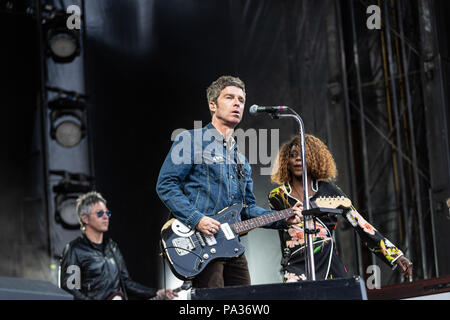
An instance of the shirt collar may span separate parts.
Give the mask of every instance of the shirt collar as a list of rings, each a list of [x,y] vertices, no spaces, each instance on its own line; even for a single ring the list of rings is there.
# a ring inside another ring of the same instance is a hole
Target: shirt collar
[[[214,131],[218,134],[214,134],[215,140],[220,143],[227,147],[229,149],[234,149],[236,146],[236,142],[233,135],[227,140],[225,140],[224,136],[216,129],[212,123],[213,122],[210,122],[204,127],[208,130],[216,130]]]

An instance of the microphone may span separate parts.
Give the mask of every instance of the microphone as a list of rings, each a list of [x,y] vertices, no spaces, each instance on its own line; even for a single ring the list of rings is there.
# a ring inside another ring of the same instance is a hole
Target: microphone
[[[271,113],[276,113],[280,111],[287,110],[290,108],[286,106],[264,106],[252,105],[249,110],[250,114],[256,115],[255,114],[264,112]]]

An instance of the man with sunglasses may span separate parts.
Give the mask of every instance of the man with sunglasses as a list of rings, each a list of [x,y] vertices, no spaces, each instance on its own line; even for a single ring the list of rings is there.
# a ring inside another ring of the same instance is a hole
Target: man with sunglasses
[[[98,192],[90,192],[81,196],[77,200],[76,210],[80,221],[82,235],[69,243],[64,250],[61,261],[60,284],[62,288],[73,295],[75,299],[93,299],[97,300],[116,299],[128,299],[128,294],[132,294],[134,297],[146,299],[153,298],[163,299],[164,298],[171,299],[178,294],[170,290],[150,288],[131,280],[123,257],[116,243],[111,239],[103,235],[108,230],[111,214],[106,205],[106,201]]]

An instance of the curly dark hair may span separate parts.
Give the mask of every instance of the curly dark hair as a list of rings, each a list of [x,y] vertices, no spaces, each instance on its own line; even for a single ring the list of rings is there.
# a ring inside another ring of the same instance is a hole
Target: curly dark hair
[[[306,160],[308,173],[314,180],[332,180],[336,179],[337,173],[336,165],[333,157],[325,144],[318,138],[310,134],[306,134],[305,136],[306,156]],[[274,167],[274,170],[271,176],[271,181],[276,184],[282,185],[291,181],[292,177],[288,167],[290,152],[293,146],[296,146],[300,148],[300,138],[298,135],[293,137],[282,145],[277,156],[277,161]]]

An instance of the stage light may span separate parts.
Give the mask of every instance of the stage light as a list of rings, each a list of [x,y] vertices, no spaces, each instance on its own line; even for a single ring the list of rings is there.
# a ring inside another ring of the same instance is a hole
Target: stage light
[[[57,204],[55,217],[57,222],[64,226],[65,228],[70,229],[76,229],[80,227],[78,216],[76,210],[76,202],[77,196],[64,195],[57,197],[56,204]]]
[[[67,26],[67,22],[69,15],[63,10],[59,10],[51,5],[45,5],[42,14],[42,22],[44,29],[47,45],[47,55],[51,56],[55,62],[64,63],[70,62],[76,58],[80,53],[80,34],[78,29],[69,29]]]
[[[55,221],[67,229],[78,229],[80,226],[79,219],[76,210],[76,200],[79,196],[92,190],[93,186],[92,182],[94,178],[81,174],[76,174],[63,171],[51,171],[49,173],[63,176],[59,183],[52,188],[55,193]]]
[[[57,29],[53,29],[48,31],[48,45],[49,51],[51,55],[56,62],[69,62],[73,60],[80,52],[80,48],[77,36],[73,33],[65,30]]]
[[[86,131],[84,123],[84,117],[85,103],[79,98],[73,98],[75,97],[59,97],[49,102],[48,105],[52,111],[50,117],[51,124],[50,133],[52,138],[58,142],[61,146],[70,148],[75,146],[83,139],[86,134]]]
[[[54,139],[63,147],[74,147],[80,142],[84,135],[81,122],[74,120],[79,120],[76,118],[72,119],[72,115],[63,115],[54,121],[54,125],[55,127],[53,135]]]

